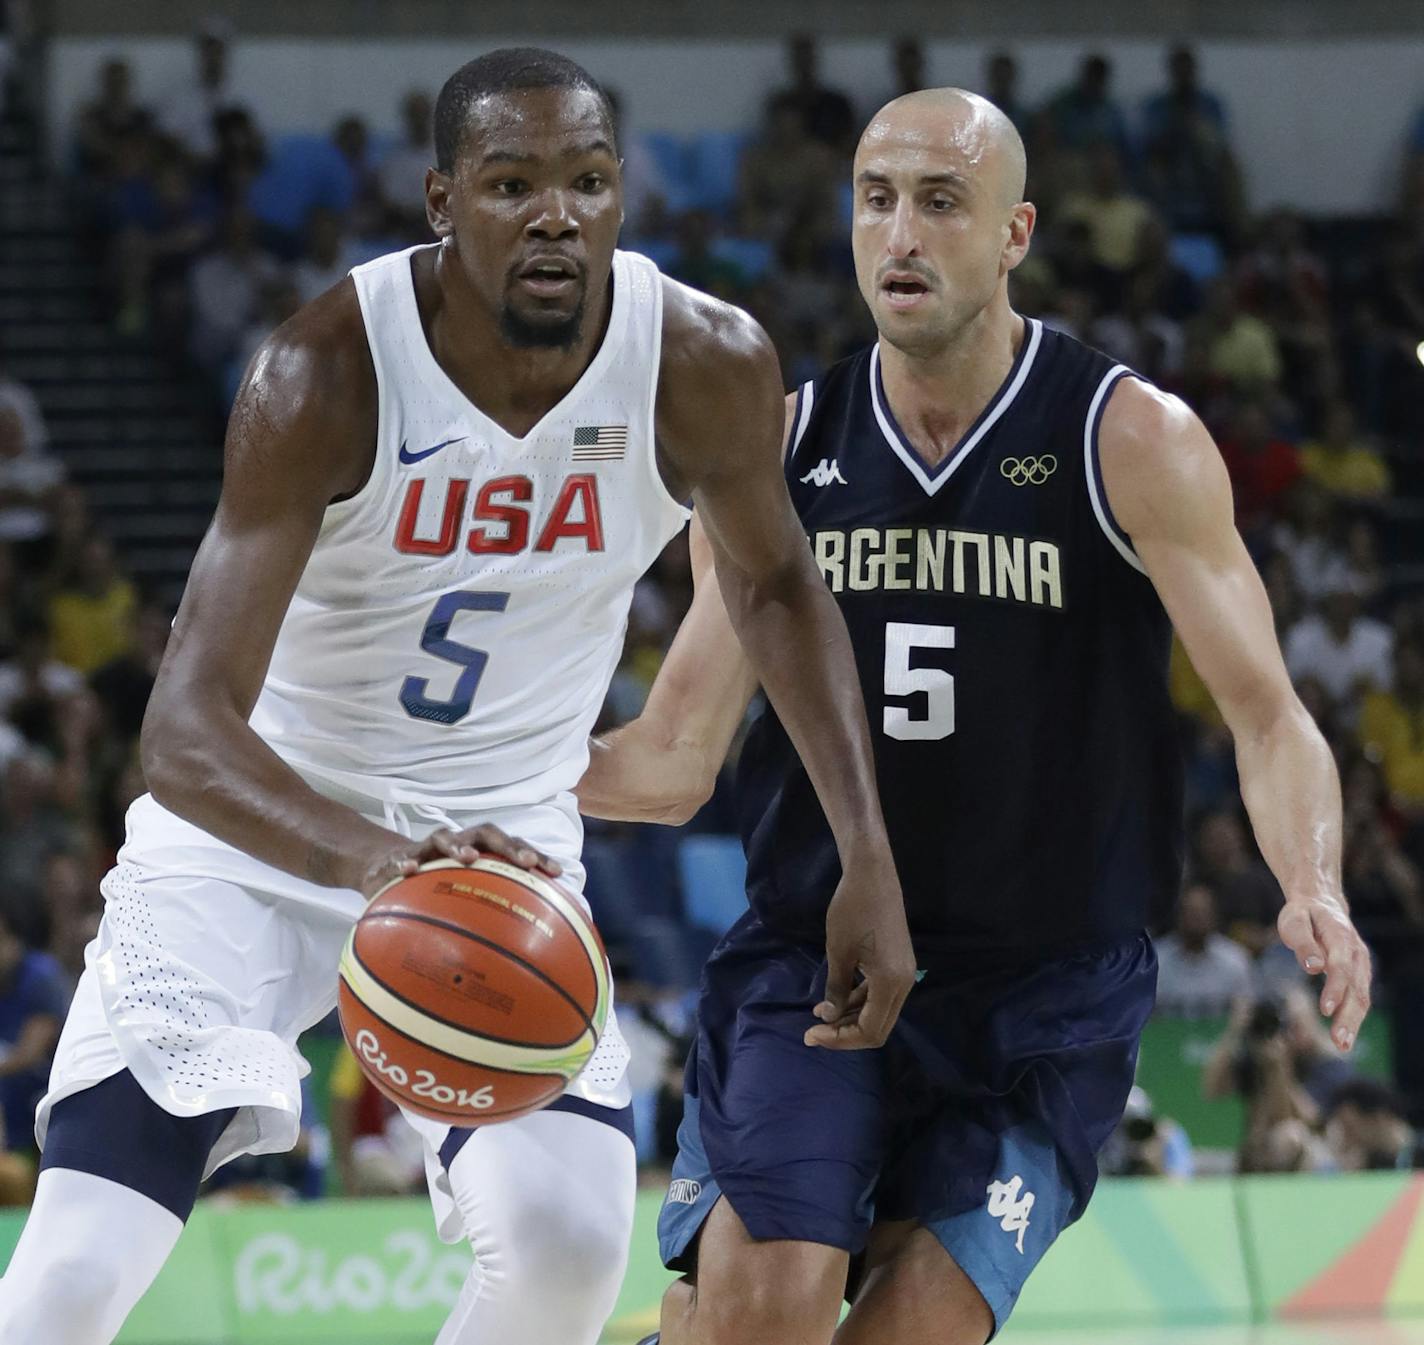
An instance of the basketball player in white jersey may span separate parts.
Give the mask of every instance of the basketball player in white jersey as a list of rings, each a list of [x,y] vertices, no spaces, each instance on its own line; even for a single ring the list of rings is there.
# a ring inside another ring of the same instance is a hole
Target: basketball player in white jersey
[[[493,852],[579,888],[581,829],[571,791],[587,764],[587,738],[618,658],[633,584],[698,503],[736,629],[810,768],[839,841],[846,875],[827,924],[828,955],[848,989],[858,968],[865,982],[839,1009],[860,1019],[837,1046],[883,1042],[913,979],[914,960],[876,794],[865,718],[844,625],[813,564],[780,476],[781,385],[770,344],[746,315],[664,279],[646,259],[614,251],[622,204],[607,100],[583,70],[551,52],[496,51],[461,68],[441,92],[426,208],[439,241],[363,266],[279,329],[252,361],[229,427],[223,497],[194,567],[144,727],[143,754],[150,794],[134,803],[118,865],[103,882],[106,905],[36,1122],[44,1158],[34,1207],[0,1291],[0,1339],[7,1345],[104,1345],[172,1251],[204,1173],[236,1155],[286,1150],[298,1135],[300,1035],[333,1007],[338,951],[371,894],[424,861]],[[594,1345],[621,1283],[635,1191],[624,1047],[612,1023],[592,1063],[566,1096],[532,1117],[470,1131],[420,1124],[442,1236],[469,1238],[477,1258],[439,1345]]]

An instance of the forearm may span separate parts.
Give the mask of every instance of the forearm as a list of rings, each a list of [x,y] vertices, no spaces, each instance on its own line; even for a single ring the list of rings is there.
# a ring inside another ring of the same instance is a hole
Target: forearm
[[[606,820],[680,825],[689,820],[709,797],[721,759],[711,760],[708,752],[698,741],[660,735],[639,720],[589,740],[590,764],[575,790],[581,814]]]
[[[315,791],[234,712],[191,699],[182,714],[168,713],[153,705],[143,727],[141,751],[146,784],[157,801],[170,811],[254,857],[288,873],[323,886],[358,889],[372,865],[407,839]]]
[[[1279,882],[1287,901],[1328,897],[1343,901],[1341,882],[1341,797],[1337,772],[1329,748],[1305,709],[1294,701],[1259,729],[1236,732],[1236,751],[1242,794],[1262,856]]]
[[[753,581],[719,561],[718,577],[735,632],[807,771],[835,837],[843,863],[863,845],[884,843],[884,824],[878,796],[868,723],[853,652],[843,617],[817,571],[809,549],[801,545],[774,577]]]

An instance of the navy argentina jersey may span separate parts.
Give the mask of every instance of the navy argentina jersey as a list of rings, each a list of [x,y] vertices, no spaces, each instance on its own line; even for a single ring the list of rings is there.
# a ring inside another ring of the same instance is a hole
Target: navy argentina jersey
[[[895,421],[880,383],[878,347],[869,347],[801,390],[786,463],[787,483],[822,572],[848,623],[875,745],[880,793],[920,964],[929,967],[964,956],[1038,954],[1112,940],[1140,930],[1175,897],[1180,865],[1180,766],[1166,681],[1171,628],[1153,587],[1108,508],[1097,466],[1096,430],[1111,387],[1129,372],[1095,351],[1030,319],[1005,384],[952,452],[936,467],[923,462]],[[769,707],[754,726],[742,757],[739,793],[752,909],[767,927],[814,943],[824,938],[826,909],[840,876],[836,847],[814,791],[775,713]]]

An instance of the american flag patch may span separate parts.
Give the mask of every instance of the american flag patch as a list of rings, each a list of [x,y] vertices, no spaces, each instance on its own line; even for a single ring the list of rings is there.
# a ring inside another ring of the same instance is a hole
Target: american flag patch
[[[576,461],[618,460],[625,456],[629,428],[625,425],[613,426],[581,426],[574,429],[572,458]]]

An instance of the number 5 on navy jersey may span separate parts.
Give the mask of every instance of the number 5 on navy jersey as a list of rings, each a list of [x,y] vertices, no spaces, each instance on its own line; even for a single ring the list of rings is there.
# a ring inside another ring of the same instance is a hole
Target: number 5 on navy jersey
[[[419,642],[423,651],[463,667],[449,699],[436,700],[427,696],[428,678],[406,676],[398,698],[406,713],[415,718],[450,725],[459,721],[469,712],[488,659],[488,652],[447,638],[455,616],[462,611],[504,612],[511,596],[507,593],[455,591],[440,597],[431,612]]]

